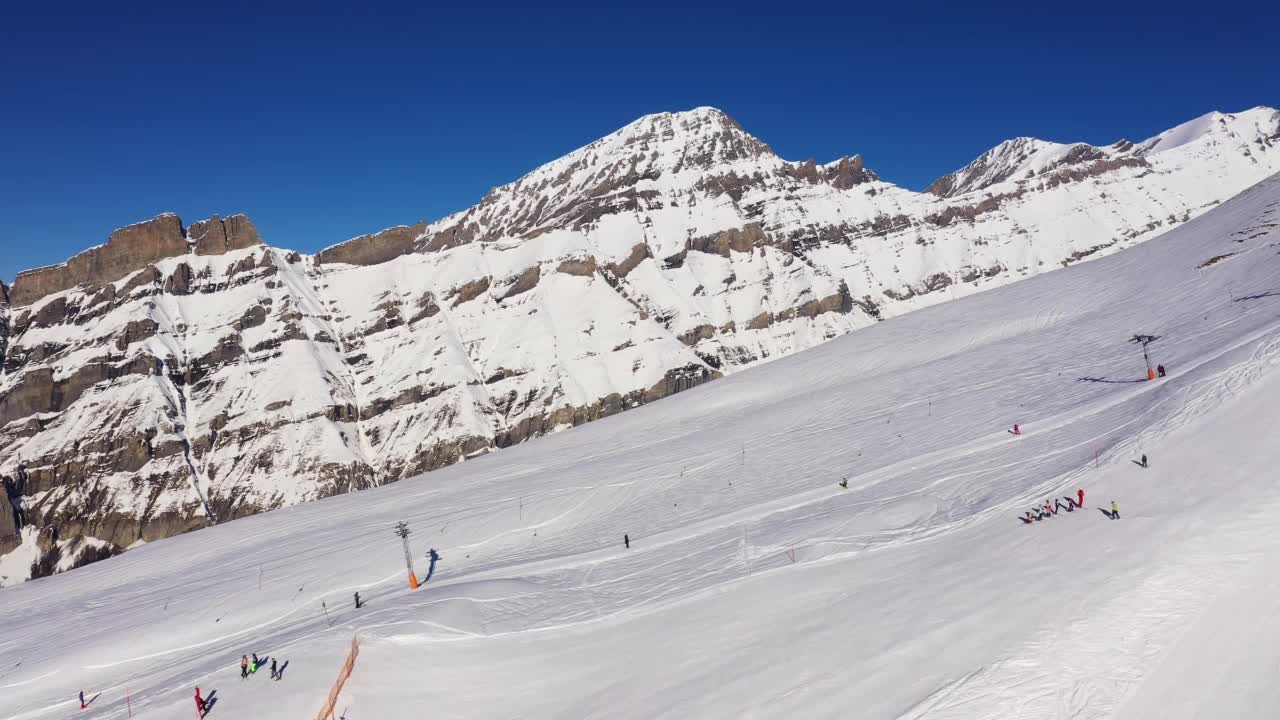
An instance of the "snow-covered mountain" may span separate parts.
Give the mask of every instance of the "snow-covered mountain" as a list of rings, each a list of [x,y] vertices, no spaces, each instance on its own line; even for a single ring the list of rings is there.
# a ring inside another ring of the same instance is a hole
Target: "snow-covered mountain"
[[[1212,113],[1141,143],[1121,142],[1105,147],[1010,140],[919,194],[883,181],[856,156],[823,165],[783,160],[718,109],[650,115],[488,194],[478,205],[437,222],[392,228],[307,255],[266,246],[243,216],[184,224],[169,214],[114,232],[107,242],[60,265],[19,274],[0,314],[0,471],[12,503],[0,503],[0,551],[26,559],[44,551],[47,566],[57,567],[222,520],[397,480],[642,404],[766,360],[802,350],[888,317],[1136,244],[1198,215],[1280,169],[1280,112],[1262,107],[1238,114]]]
[[[1280,180],[1278,174],[1171,232],[1117,254],[899,317],[641,408],[401,483],[247,518],[153,544],[70,573],[0,590],[0,687],[6,720],[194,720],[194,688],[218,700],[210,719],[282,720],[321,716],[356,638],[360,649],[335,710],[351,720],[562,718],[957,720],[1266,718],[1280,699],[1275,673],[1280,661],[1280,488],[1275,427],[1280,418]],[[431,547],[440,555],[428,583],[410,591],[395,524],[406,521],[419,578]],[[239,658],[250,651],[280,664],[284,678],[239,677]],[[1150,350],[1169,375],[1148,383],[1135,331],[1162,336]],[[1029,526],[1016,519],[1032,507],[1084,498]]]

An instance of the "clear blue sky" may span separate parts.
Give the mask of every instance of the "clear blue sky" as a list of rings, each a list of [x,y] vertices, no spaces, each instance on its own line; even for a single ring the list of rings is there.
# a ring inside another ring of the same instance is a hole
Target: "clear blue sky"
[[[105,238],[111,229],[169,210],[187,220],[245,211],[271,244],[309,251],[379,228],[438,217],[473,204],[492,186],[503,184],[646,113],[709,105],[719,106],[789,159],[825,161],[858,152],[887,180],[918,189],[1010,136],[1031,135],[1053,140],[1104,143],[1147,136],[1208,111],[1280,105],[1280,3],[1200,3],[1193,7],[1020,2],[1006,7],[902,2],[842,3],[818,10],[809,3],[561,3],[346,3],[346,9],[273,9],[263,1],[194,11],[172,2],[161,5],[86,3],[14,3],[7,7],[0,53],[0,278],[10,280],[18,270],[59,261]]]

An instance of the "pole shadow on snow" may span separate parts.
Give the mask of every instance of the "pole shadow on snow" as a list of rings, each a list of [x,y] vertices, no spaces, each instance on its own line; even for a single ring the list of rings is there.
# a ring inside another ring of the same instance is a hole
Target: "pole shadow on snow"
[[[1080,377],[1077,381],[1084,382],[1088,382],[1112,384],[1123,384],[1147,382],[1147,378],[1142,378],[1126,380],[1116,380],[1099,377]]]
[[[1280,297],[1280,292],[1274,291],[1267,291],[1265,292],[1233,299],[1233,302],[1239,302],[1263,299],[1270,297]]]

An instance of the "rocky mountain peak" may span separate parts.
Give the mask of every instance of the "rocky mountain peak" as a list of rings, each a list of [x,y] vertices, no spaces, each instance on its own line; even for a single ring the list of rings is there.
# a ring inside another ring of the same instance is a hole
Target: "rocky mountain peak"
[[[717,108],[703,107],[694,110],[647,115],[557,160],[539,167],[514,182],[494,189],[477,205],[466,211],[419,229],[411,250],[422,252],[442,250],[477,241],[536,236],[552,229],[584,227],[607,214],[667,203],[674,196],[738,191],[745,177],[782,176],[784,164],[765,143],[746,132],[738,123]],[[406,230],[395,230],[352,240],[322,253],[324,259],[339,257],[384,262],[405,248]],[[861,171],[849,167],[850,177],[861,177]]]
[[[1111,171],[1122,166],[1145,167],[1149,156],[1190,146],[1197,148],[1204,145],[1203,138],[1217,139],[1221,145],[1246,153],[1268,149],[1280,141],[1280,111],[1267,107],[1257,107],[1241,113],[1211,112],[1174,127],[1140,143],[1122,140],[1102,148],[1084,143],[1057,143],[1030,137],[1020,137],[1005,141],[984,153],[965,167],[935,180],[925,191],[938,197],[949,198],[1007,183],[1016,183],[1046,176],[1066,168],[1064,177],[1078,179],[1083,174]]]
[[[878,178],[856,154],[819,167],[812,161],[791,164],[778,157],[771,148],[722,111],[710,106],[690,110],[646,115],[581,148],[537,168],[514,182],[493,189],[474,207],[431,224],[402,226],[359,237],[323,250],[318,257],[322,263],[379,264],[410,252],[434,252],[476,242],[535,237],[553,229],[581,229],[615,213],[696,205],[704,199],[728,195],[735,203],[749,192],[771,192],[798,180],[810,184],[826,184],[842,191]]]
[[[740,124],[717,108],[702,107],[688,111],[647,115],[579,151],[587,155],[604,154],[612,156],[629,155],[637,157],[651,156],[655,153],[673,158],[668,169],[700,168],[705,169],[722,164],[774,155],[768,145],[746,132]]]
[[[1018,137],[1003,142],[985,152],[962,169],[939,178],[927,188],[926,192],[942,197],[951,197],[986,188],[1008,180],[1025,178],[1060,164],[1084,157],[1097,148],[1081,143],[1068,145],[1050,142],[1030,137]]]

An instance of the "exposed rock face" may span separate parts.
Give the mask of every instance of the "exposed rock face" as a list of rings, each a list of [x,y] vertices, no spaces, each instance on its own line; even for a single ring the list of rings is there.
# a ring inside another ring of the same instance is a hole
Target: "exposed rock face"
[[[29,305],[44,296],[69,289],[81,284],[100,285],[117,280],[132,271],[158,260],[186,253],[187,247],[180,220],[176,215],[168,214],[112,232],[105,245],[93,248],[72,258],[63,264],[19,273],[15,281],[11,295],[12,303],[17,306]]]
[[[10,552],[19,545],[21,527],[13,503],[20,497],[10,483],[0,482],[0,555]],[[8,287],[0,281],[0,368],[4,367],[10,329],[10,315],[8,303]]]
[[[144,265],[131,273],[118,266],[91,279],[121,276],[103,285],[84,283],[20,309],[7,337],[11,342],[0,377],[0,477],[22,513],[0,511],[0,544],[12,545],[5,521],[56,533],[63,544],[87,535],[123,548],[139,540],[150,541],[231,518],[375,484],[375,471],[344,445],[358,438],[349,387],[327,385],[337,373],[349,376],[334,346],[337,334],[301,272],[261,244],[247,219],[215,219],[194,224],[189,238],[180,235],[182,253],[156,260],[157,251],[128,254]],[[178,249],[152,242],[179,227],[175,218],[140,232],[113,234],[113,242],[129,247]],[[295,275],[290,284],[278,281],[282,271]],[[300,449],[313,440],[323,447]]]
[[[187,230],[187,238],[194,246],[195,253],[199,255],[221,255],[227,252],[257,246],[262,244],[258,231],[251,221],[244,215],[235,215],[223,220],[215,214],[211,219],[194,223]]]
[[[383,263],[412,251],[415,243],[422,235],[426,227],[425,222],[412,226],[399,226],[368,235],[361,236],[321,251],[317,256],[318,263],[342,263],[356,265],[373,265]]]
[[[2,282],[0,282],[0,368],[4,368],[10,330],[10,316],[8,298],[8,287]]]
[[[597,267],[595,258],[590,255],[583,259],[577,259],[573,258],[562,261],[557,268],[557,272],[580,276],[589,277],[595,274]]]
[[[533,289],[537,285],[541,275],[540,267],[536,265],[521,272],[510,285],[503,296],[504,301],[505,300]]]
[[[246,216],[238,215],[223,221],[215,215],[212,219],[195,223],[192,227],[193,233],[189,240],[178,215],[164,214],[143,222],[117,230],[109,236],[107,243],[79,254],[62,264],[19,273],[10,296],[14,306],[29,305],[48,295],[71,289],[79,285],[104,286],[158,261],[187,254],[193,248],[197,254],[216,255],[262,244],[256,229]]]
[[[1170,229],[1280,169],[1280,118],[1270,109],[1210,116],[1147,141],[1104,147],[1011,140],[919,194],[882,182],[856,155],[826,164],[786,162],[718,110],[649,116],[491,192],[474,207],[436,223],[397,227],[350,240],[313,256],[266,247],[243,215],[195,222],[184,232],[179,218],[168,214],[113,233],[108,243],[57,266],[21,274],[0,314],[0,474],[11,502],[0,501],[0,554],[36,537],[48,546],[90,536],[122,548],[233,518],[397,480],[613,414],[931,303],[1120,249]]]
[[[14,509],[13,503],[7,491],[0,493],[0,555],[10,552],[20,545],[20,527]],[[0,490],[5,490],[1,486]]]

